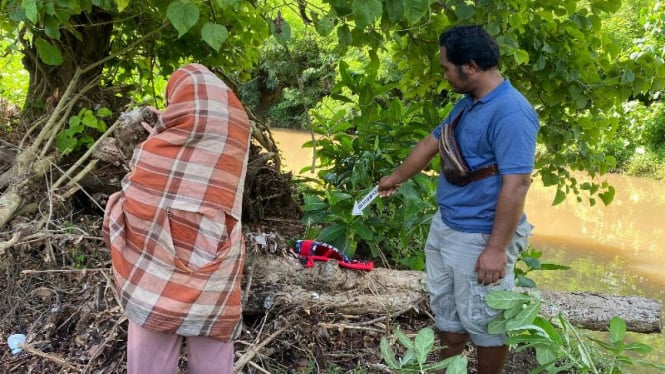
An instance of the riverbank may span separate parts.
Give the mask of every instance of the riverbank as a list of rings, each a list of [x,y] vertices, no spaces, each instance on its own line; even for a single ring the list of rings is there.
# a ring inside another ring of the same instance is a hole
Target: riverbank
[[[608,207],[600,203],[593,207],[585,203],[578,203],[571,197],[558,206],[551,206],[556,191],[535,181],[530,189],[526,209],[529,220],[535,227],[531,243],[536,249],[543,252],[543,261],[570,266],[570,271],[530,272],[541,288],[564,291],[593,291],[616,295],[648,297],[665,303],[665,274],[662,270],[665,259],[665,226],[659,223],[665,208],[665,182],[652,179],[611,174],[604,176],[616,189],[615,199]],[[311,164],[312,153],[310,148],[302,148],[302,144],[311,139],[311,135],[304,131],[277,129],[272,133],[283,152],[284,166],[298,175],[302,168]],[[650,345],[655,350],[645,357],[650,361],[665,364],[665,334],[654,334],[648,335],[630,334],[631,339]],[[309,173],[302,173],[303,176],[315,176]]]

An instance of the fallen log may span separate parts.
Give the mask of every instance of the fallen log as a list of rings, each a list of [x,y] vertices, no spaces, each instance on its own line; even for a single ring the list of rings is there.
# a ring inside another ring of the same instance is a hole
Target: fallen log
[[[301,307],[307,310],[315,309],[354,315],[362,314],[389,315],[408,311],[425,312],[427,296],[425,288],[425,272],[376,268],[369,272],[343,269],[338,266],[336,261],[317,262],[313,268],[304,268],[298,258],[287,256],[256,254],[249,257],[245,271],[249,289],[246,293],[245,313],[262,313],[273,308],[285,309]],[[640,297],[607,295],[594,292],[560,292],[539,290],[543,300],[541,314],[545,316],[556,316],[559,311],[574,325],[585,329],[602,331],[607,329],[611,318],[617,316],[626,321],[628,331],[644,333],[660,333],[662,329],[662,305],[659,301]]]

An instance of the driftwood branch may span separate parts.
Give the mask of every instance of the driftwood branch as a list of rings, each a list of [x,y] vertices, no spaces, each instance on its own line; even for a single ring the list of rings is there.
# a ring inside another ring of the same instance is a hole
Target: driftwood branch
[[[24,344],[20,346],[24,351],[32,355],[40,357],[55,363],[67,369],[71,370],[75,372],[80,372],[80,368],[68,362],[64,359],[55,355],[43,352],[27,344]]]
[[[257,259],[248,261],[254,265],[245,269],[253,273],[251,289],[248,294],[245,310],[249,313],[261,313],[274,308],[293,308],[316,309],[345,314],[365,314],[388,315],[400,311],[425,312],[426,306],[422,301],[425,296],[425,272],[392,270],[377,268],[369,272],[341,269],[335,261],[319,262],[312,268],[304,268],[297,258],[261,255]],[[629,331],[644,333],[662,332],[662,304],[656,300],[639,297],[607,295],[593,292],[566,292],[540,291],[543,300],[542,315],[553,316],[561,311],[574,325],[590,330],[606,330],[612,317],[617,316],[625,321]]]
[[[237,360],[234,366],[234,371],[239,372],[255,357],[257,353],[289,328],[290,327],[289,323],[272,334],[267,338],[257,345],[253,345],[251,349]]]

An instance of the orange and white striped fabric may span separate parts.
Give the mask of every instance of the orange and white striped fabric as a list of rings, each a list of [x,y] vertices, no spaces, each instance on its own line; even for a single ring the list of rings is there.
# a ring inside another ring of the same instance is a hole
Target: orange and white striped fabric
[[[216,76],[201,64],[189,64],[174,72],[167,83],[167,107],[149,138],[136,148],[130,165],[131,171],[123,179],[122,190],[110,196],[106,209],[103,228],[104,238],[111,251],[114,276],[125,312],[130,320],[149,330],[188,336],[206,336],[225,341],[231,340],[241,318],[241,282],[245,253],[241,223],[243,189],[249,152],[250,124],[244,108],[233,92]]]

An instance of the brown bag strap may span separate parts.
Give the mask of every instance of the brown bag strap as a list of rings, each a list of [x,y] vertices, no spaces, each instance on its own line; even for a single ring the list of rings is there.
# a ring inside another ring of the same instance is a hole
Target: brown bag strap
[[[445,161],[460,174],[465,175],[471,171],[462,155],[457,144],[455,134],[455,129],[460,120],[464,110],[462,110],[454,119],[450,125],[443,127],[439,139],[439,151],[442,161],[442,167]]]
[[[468,177],[470,182],[477,181],[498,174],[498,168],[497,164],[492,164],[487,166],[477,169],[471,172]]]
[[[439,140],[439,151],[441,158],[442,172],[446,178],[450,183],[462,186],[472,182],[476,181],[498,174],[498,166],[493,164],[471,171],[462,154],[457,143],[455,135],[455,130],[465,110],[462,110],[455,118],[451,124],[442,128],[441,134]]]

